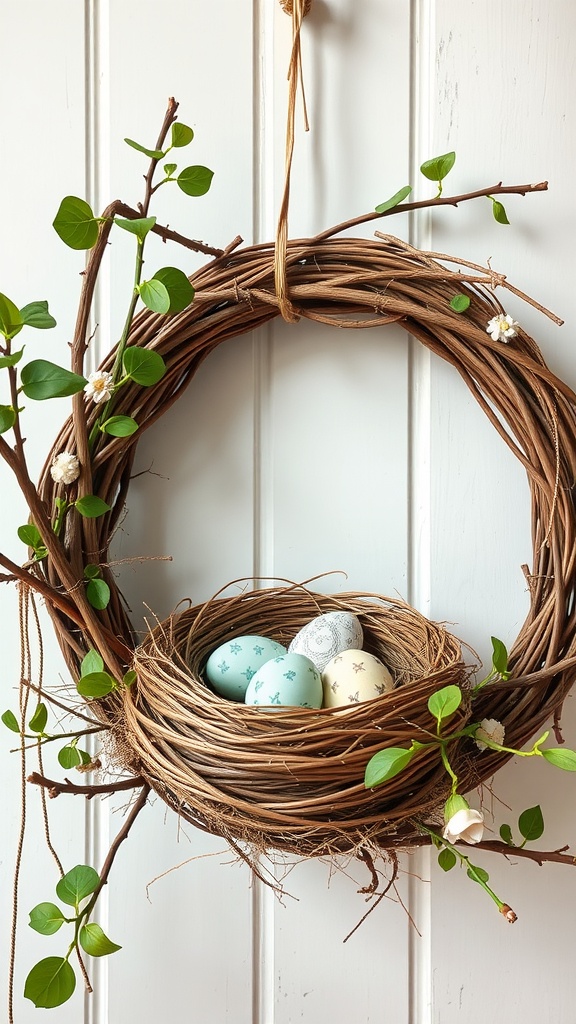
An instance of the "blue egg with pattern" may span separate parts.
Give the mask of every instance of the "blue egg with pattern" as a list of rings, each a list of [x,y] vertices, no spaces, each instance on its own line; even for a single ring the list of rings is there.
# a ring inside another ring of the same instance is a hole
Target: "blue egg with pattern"
[[[285,653],[286,648],[272,639],[256,635],[245,635],[228,640],[211,653],[205,667],[205,678],[217,693],[229,699],[242,702],[249,683],[258,670],[267,662]]]
[[[289,707],[318,709],[322,706],[323,690],[321,676],[313,662],[306,656],[295,653],[285,653],[265,663],[256,673],[251,680],[246,691],[245,703],[254,706],[260,706],[268,708],[281,707]]]

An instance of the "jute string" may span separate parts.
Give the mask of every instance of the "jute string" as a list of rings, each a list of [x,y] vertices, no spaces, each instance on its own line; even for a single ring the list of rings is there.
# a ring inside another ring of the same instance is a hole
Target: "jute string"
[[[288,72],[288,99],[285,162],[285,181],[277,228],[275,250],[275,288],[281,315],[285,321],[293,323],[299,321],[299,316],[288,295],[286,264],[288,233],[288,216],[290,193],[290,181],[294,144],[295,108],[299,81],[301,86],[305,131],[309,128],[302,70],[300,31],[303,19],[310,9],[312,0],[280,0],[281,6],[292,18],[292,48]]]

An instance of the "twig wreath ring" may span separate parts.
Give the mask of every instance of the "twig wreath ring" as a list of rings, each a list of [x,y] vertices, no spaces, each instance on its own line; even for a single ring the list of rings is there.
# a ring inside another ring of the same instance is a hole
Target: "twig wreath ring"
[[[422,843],[420,824],[447,798],[445,775],[436,751],[422,750],[408,773],[373,791],[363,787],[363,770],[371,754],[385,743],[401,744],[424,725],[429,694],[450,682],[465,688],[468,674],[455,638],[399,602],[358,594],[329,598],[293,585],[209,601],[161,624],[133,654],[134,634],[107,563],[110,540],[126,500],[137,439],[182,395],[203,359],[221,343],[280,316],[274,280],[274,244],[227,250],[194,275],[195,301],[185,311],[167,317],[144,311],[134,319],[129,345],[160,355],[168,367],[160,385],[152,388],[124,387],[114,402],[113,415],[137,418],[140,430],[130,437],[97,436],[93,452],[91,488],[111,509],[99,518],[77,518],[65,541],[77,578],[97,558],[113,599],[98,616],[98,627],[81,628],[56,606],[51,610],[71,673],[78,677],[85,652],[96,646],[111,671],[136,670],[135,684],[90,705],[115,733],[127,767],[147,780],[178,812],[199,826],[258,849],[274,847],[312,855],[358,850],[364,843],[382,850]],[[497,719],[505,726],[508,745],[521,746],[561,705],[576,668],[576,641],[573,630],[576,534],[574,498],[576,427],[574,395],[547,367],[535,343],[517,325],[508,339],[493,327],[507,318],[492,289],[491,273],[465,264],[454,269],[388,235],[375,240],[331,236],[328,232],[314,239],[287,242],[286,270],[289,289],[301,317],[347,329],[398,326],[454,366],[499,433],[526,469],[531,490],[534,552],[528,617],[510,654],[508,678],[485,688],[474,703],[476,719]],[[210,649],[229,634],[267,630],[278,640],[289,640],[311,615],[335,608],[353,609],[364,625],[368,649],[397,667],[410,684],[363,706],[318,711],[282,709],[264,720],[251,707],[231,706],[207,688],[201,673]],[[470,740],[456,740],[453,754],[463,793],[491,775],[510,755],[496,751],[472,757]],[[65,425],[49,456],[40,484],[41,502],[52,508],[62,486],[49,471],[58,452],[78,453],[73,417]],[[50,554],[36,568],[52,586],[58,584]],[[455,293],[470,299],[465,314],[450,306]],[[460,724],[467,722],[471,710],[466,700],[458,711]],[[90,434],[98,411],[93,404],[85,426]],[[116,356],[110,353],[100,372],[110,373]]]

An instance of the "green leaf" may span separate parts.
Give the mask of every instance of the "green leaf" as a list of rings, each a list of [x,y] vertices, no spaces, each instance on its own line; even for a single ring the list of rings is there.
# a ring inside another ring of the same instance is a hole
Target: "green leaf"
[[[213,176],[213,172],[206,167],[197,165],[186,168],[181,172],[176,180],[181,190],[190,196],[201,196],[207,193],[210,188]]]
[[[90,754],[86,751],[77,748],[77,751],[80,756],[81,762],[83,766],[90,764],[92,762],[92,758]]]
[[[14,408],[11,406],[0,405],[0,435],[12,428],[16,420],[16,414]]]
[[[53,398],[66,397],[73,395],[83,390],[87,383],[85,378],[72,372],[49,361],[39,359],[31,362],[22,368],[21,375],[22,389],[28,398],[39,401]]]
[[[471,299],[467,295],[459,293],[452,297],[450,301],[450,307],[456,312],[460,313],[465,311],[469,308]]]
[[[21,359],[23,355],[24,349],[23,347],[22,349],[16,352],[0,357],[0,368],[11,367],[15,366]]]
[[[71,997],[75,989],[76,981],[73,969],[65,958],[57,957],[49,957],[36,964],[29,973],[25,983],[24,996],[32,1001],[37,1008],[53,1008],[61,1005]]]
[[[100,698],[112,692],[116,687],[116,682],[107,672],[94,672],[83,675],[77,683],[77,690],[80,695],[87,698]]]
[[[168,313],[170,305],[170,300],[168,292],[165,286],[160,281],[152,280],[142,282],[139,288],[139,293],[142,300],[147,307],[152,311],[160,314],[164,314]]]
[[[110,510],[110,506],[105,501],[99,497],[94,495],[86,495],[74,501],[74,506],[80,514],[86,518],[97,518],[103,515]]]
[[[7,340],[13,337],[23,328],[23,320],[20,312],[14,303],[5,295],[0,292],[0,332]]]
[[[44,548],[42,538],[38,529],[33,523],[29,523],[18,528],[17,533],[20,540],[30,548],[37,551]]]
[[[88,583],[86,589],[86,596],[91,606],[98,610],[103,610],[108,606],[110,599],[110,589],[107,583],[102,579],[91,579]]]
[[[164,154],[163,150],[150,149],[126,137],[124,141],[131,147],[147,156],[151,159],[158,160],[163,158]]]
[[[491,637],[492,647],[493,651],[492,656],[492,665],[495,671],[505,680],[509,679],[510,673],[508,670],[508,653],[506,647],[502,641],[495,637]]]
[[[470,879],[479,883],[487,883],[489,879],[489,874],[481,867],[470,864],[467,870],[467,874]]]
[[[169,307],[167,312],[172,314],[180,312],[189,306],[192,302],[194,298],[194,288],[185,273],[177,268],[171,267],[166,267],[161,269],[154,274],[153,280],[161,283],[167,291],[169,299]]]
[[[511,829],[510,825],[505,823],[500,826],[499,833],[501,838],[506,844],[510,846],[514,846],[513,838]]]
[[[172,133],[171,142],[172,147],[177,148],[181,148],[190,144],[194,137],[194,133],[192,129],[183,123],[176,122],[172,124],[171,133]]]
[[[469,808],[468,802],[459,794],[453,794],[446,800],[444,811],[445,821],[448,822],[458,811]]]
[[[29,729],[32,731],[40,734],[44,732],[48,718],[48,711],[46,705],[41,702],[38,705],[34,714],[29,722]]]
[[[83,659],[81,665],[81,676],[83,677],[95,673],[101,673],[104,668],[104,663],[102,658],[98,652],[94,649],[90,649]]]
[[[156,352],[137,347],[127,347],[123,356],[123,363],[124,373],[137,383],[143,386],[151,386],[157,383],[164,375],[166,371],[166,366],[162,357]]]
[[[430,712],[437,721],[441,722],[449,717],[457,710],[461,703],[462,699],[462,692],[458,686],[454,685],[449,685],[432,694],[428,701],[428,708]]]
[[[46,299],[26,304],[20,311],[23,323],[31,327],[38,329],[50,329],[56,326],[56,321],[48,311],[48,303]]]
[[[412,191],[412,187],[408,185],[402,188],[386,201],[375,208],[376,212],[381,214],[384,213],[400,204]]]
[[[390,747],[377,752],[369,761],[366,767],[364,783],[366,788],[373,788],[394,777],[406,768],[415,753],[410,749]]]
[[[113,416],[101,425],[101,429],[106,433],[112,436],[119,437],[126,437],[131,435],[138,430],[138,424],[133,418],[125,416]]]
[[[177,168],[177,164],[173,163],[166,163],[164,166],[164,171],[167,177],[169,178],[173,175]]]
[[[122,948],[110,940],[105,934],[100,926],[95,923],[89,923],[81,928],[79,935],[80,944],[86,953],[92,956],[98,956],[109,955]]]
[[[125,219],[119,218],[115,218],[114,223],[119,227],[137,236],[142,243],[156,223],[156,217],[150,217],[148,218]]]
[[[97,872],[90,865],[77,865],[63,876],[56,885],[56,893],[61,901],[76,908],[82,900],[94,892],[100,880]]]
[[[137,672],[133,670],[128,670],[125,674],[122,681],[124,686],[129,687],[136,681],[137,677]]]
[[[549,748],[541,751],[542,755],[548,762],[561,769],[567,771],[576,771],[576,752],[570,749],[562,748]]]
[[[453,151],[437,157],[429,159],[422,164],[420,168],[421,173],[429,180],[440,183],[448,174],[454,165],[456,157],[455,151]]]
[[[518,828],[523,838],[528,841],[534,841],[539,839],[542,835],[544,831],[544,824],[541,806],[537,805],[526,810],[520,814],[518,821]]]
[[[83,574],[85,578],[89,580],[96,579],[100,578],[102,574],[101,567],[96,564],[88,563],[84,568]]]
[[[98,236],[98,223],[89,204],[77,197],[69,196],[63,199],[53,223],[53,227],[63,242],[73,249],[78,250],[84,250],[91,249],[96,243]]]
[[[445,848],[440,851],[438,858],[438,865],[446,872],[452,869],[455,865],[457,861],[457,857],[451,849]]]
[[[58,753],[58,761],[63,769],[68,770],[82,764],[82,758],[80,753],[73,744],[68,744],[62,748]]]
[[[494,218],[499,224],[509,225],[509,221],[504,207],[502,203],[497,200],[492,199],[492,210]]]
[[[16,733],[20,733],[20,727],[16,718],[14,714],[11,710],[7,710],[2,714],[1,719],[3,723],[7,728]]]
[[[30,917],[29,926],[40,934],[49,935],[55,934],[60,928],[65,921],[65,917],[57,906],[49,902],[45,902],[39,904],[30,911]]]

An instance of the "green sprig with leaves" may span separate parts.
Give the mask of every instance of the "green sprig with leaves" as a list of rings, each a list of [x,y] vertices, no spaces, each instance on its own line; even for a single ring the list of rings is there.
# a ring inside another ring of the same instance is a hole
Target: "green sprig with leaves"
[[[449,722],[462,704],[464,694],[461,688],[452,684],[435,691],[429,698],[427,704],[435,731],[430,730],[425,741],[413,740],[408,747],[387,747],[373,755],[366,766],[364,783],[367,788],[382,786],[405,770],[419,753],[427,749],[436,748],[450,781],[450,791],[444,807],[444,829],[441,835],[427,824],[419,821],[418,826],[440,851],[439,862],[441,868],[447,872],[459,861],[466,866],[468,876],[486,891],[510,922],[517,917],[487,884],[489,877],[485,870],[474,865],[454,844],[460,842],[481,843],[485,825],[483,813],[472,808],[459,790],[459,779],[449,757],[449,749],[456,741],[467,740],[474,741],[480,750],[488,749],[521,757],[542,757],[549,763],[565,771],[576,771],[576,751],[563,747],[543,747],[550,733],[546,730],[526,751],[504,745],[504,727],[494,719],[478,721],[450,731]],[[510,825],[503,825],[500,831],[502,841],[512,848],[523,849],[527,842],[539,839],[543,833],[544,826],[541,808],[536,806],[525,810],[519,817],[518,828],[523,840],[520,845],[514,844]],[[492,662],[490,671],[483,680],[466,693],[471,703],[485,686],[510,678],[507,650],[502,641],[492,636]]]

